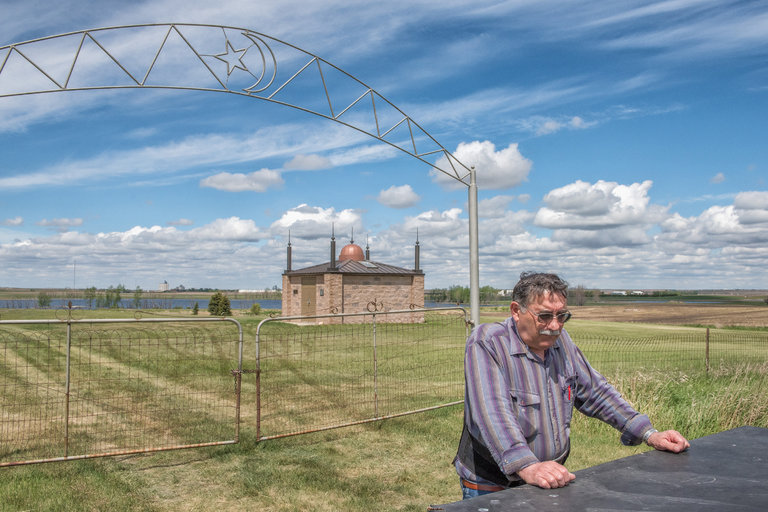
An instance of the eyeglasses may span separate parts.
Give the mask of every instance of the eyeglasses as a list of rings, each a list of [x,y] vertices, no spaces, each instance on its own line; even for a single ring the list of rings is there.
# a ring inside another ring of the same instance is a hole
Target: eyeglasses
[[[558,312],[557,314],[550,312],[534,313],[527,308],[523,308],[533,316],[540,324],[547,325],[551,323],[553,319],[556,319],[559,324],[564,324],[571,318],[572,314],[569,310]]]

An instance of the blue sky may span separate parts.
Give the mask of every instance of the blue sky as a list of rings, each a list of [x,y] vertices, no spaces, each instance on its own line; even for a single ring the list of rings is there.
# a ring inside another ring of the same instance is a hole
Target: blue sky
[[[295,45],[350,73],[395,105],[463,163],[477,168],[479,190],[480,284],[509,289],[523,270],[554,271],[574,285],[605,288],[768,289],[768,136],[768,5],[763,2],[690,0],[605,2],[565,1],[411,1],[369,2],[259,1],[48,2],[4,0],[0,28],[0,46],[86,29],[149,23],[195,23],[240,27]],[[411,268],[417,230],[427,288],[469,284],[467,192],[462,185],[410,156],[338,123],[256,98],[211,92],[147,89],[64,92],[7,97],[8,93],[31,91],[46,81],[15,51],[0,51],[0,167],[0,287],[138,286],[150,291],[166,280],[173,286],[260,289],[280,284],[290,230],[295,268],[327,261],[332,224],[339,249],[353,237],[360,246],[370,245],[372,260]],[[240,31],[196,30],[188,37],[210,49],[205,60],[232,89],[249,87],[258,73],[258,53],[249,48],[243,61],[225,59],[250,46]],[[104,31],[98,38],[133,71],[142,69],[158,49],[158,29]],[[55,77],[66,76],[79,38],[60,38],[16,47]],[[160,57],[152,78],[174,85],[209,82],[184,56],[181,44]],[[70,84],[84,87],[114,83],[114,71],[91,44],[78,59]],[[303,61],[292,49],[265,38],[276,55],[281,80],[291,75]],[[311,102],[318,92],[310,79],[284,91],[285,102]],[[328,73],[341,98],[352,98],[357,89]],[[363,119],[365,113],[350,111],[349,118]]]

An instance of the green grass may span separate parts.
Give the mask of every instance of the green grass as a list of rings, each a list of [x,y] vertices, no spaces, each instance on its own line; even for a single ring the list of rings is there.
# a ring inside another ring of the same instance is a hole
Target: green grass
[[[4,468],[0,469],[0,511],[47,510],[175,511],[184,510],[337,511],[341,510],[424,511],[429,504],[457,501],[461,498],[452,464],[461,428],[463,409],[461,405],[383,421],[304,435],[256,442],[254,425],[254,381],[243,375],[243,420],[240,443],[234,445]],[[701,329],[573,320],[568,328],[595,366],[607,376],[636,408],[649,415],[658,429],[675,428],[691,439],[744,425],[768,428],[768,357],[764,331],[711,331],[713,361],[709,372],[704,372]],[[107,364],[91,370],[101,386],[88,391],[103,400],[124,393],[145,397],[163,386],[195,387],[194,380],[185,377],[191,370],[201,377],[221,370],[219,356],[194,345],[161,347],[170,364],[152,364],[140,346],[105,343],[93,347],[87,356]],[[305,333],[294,347],[283,346],[273,361],[283,388],[305,380],[306,395],[297,395],[295,405],[317,409],[313,414],[323,416],[331,409],[342,417],[347,415],[333,387],[320,384],[331,375],[338,386],[351,380],[350,362],[367,355],[368,348],[344,353],[340,340],[358,328],[346,325],[338,338],[321,338],[334,357],[302,365],[298,363],[327,328],[282,326],[287,331]],[[572,451],[567,466],[574,471],[643,451],[648,447],[623,447],[616,431],[601,422],[575,414],[572,429]],[[434,345],[438,350],[413,353],[407,342],[388,345],[384,328],[379,338],[381,363],[393,375],[410,375],[427,370],[431,364],[446,365],[445,355],[462,347]],[[397,406],[419,404],[421,399],[408,399],[404,382],[393,379],[380,382],[382,394],[391,393]],[[180,416],[181,433],[201,425],[215,428],[216,421],[190,409]],[[20,354],[20,360],[41,364],[53,360],[60,365],[60,349],[47,358],[41,350]],[[251,351],[258,317],[242,317],[246,343]],[[135,377],[150,373],[156,377],[120,383],[108,378],[130,370]],[[181,406],[190,398],[170,396],[166,405]],[[651,354],[665,364],[646,365]],[[371,378],[368,368],[353,366],[363,376]],[[84,361],[86,354],[75,350],[74,361]],[[231,393],[232,380],[227,380],[222,393]],[[46,331],[37,331],[29,336],[39,341]],[[343,372],[333,368],[332,361],[343,362]],[[141,400],[125,402],[138,409]],[[431,378],[416,377],[420,385]],[[155,336],[158,344],[168,337]]]

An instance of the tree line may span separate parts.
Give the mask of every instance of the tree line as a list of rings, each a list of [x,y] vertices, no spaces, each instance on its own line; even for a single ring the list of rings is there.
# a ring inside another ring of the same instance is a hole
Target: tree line
[[[470,300],[470,291],[469,287],[455,285],[448,288],[441,288],[425,290],[425,301],[427,302],[468,304]],[[494,302],[504,300],[505,297],[500,290],[490,286],[482,286],[479,291],[480,302]]]

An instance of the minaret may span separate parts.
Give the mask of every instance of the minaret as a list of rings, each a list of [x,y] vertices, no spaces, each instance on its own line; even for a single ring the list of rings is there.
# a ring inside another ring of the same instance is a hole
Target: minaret
[[[420,248],[418,236],[418,227],[417,230],[417,234],[415,246],[415,266],[414,270],[418,271],[419,270],[420,260]]]
[[[366,261],[370,261],[370,250],[368,242],[368,236],[366,236],[366,242],[365,259]]]
[[[329,270],[336,270],[336,254],[335,256],[336,248],[334,225],[332,223],[332,235],[330,247],[330,261]]]
[[[287,256],[287,267],[286,272],[290,272],[292,268],[292,251],[290,235],[290,229],[288,235]]]

